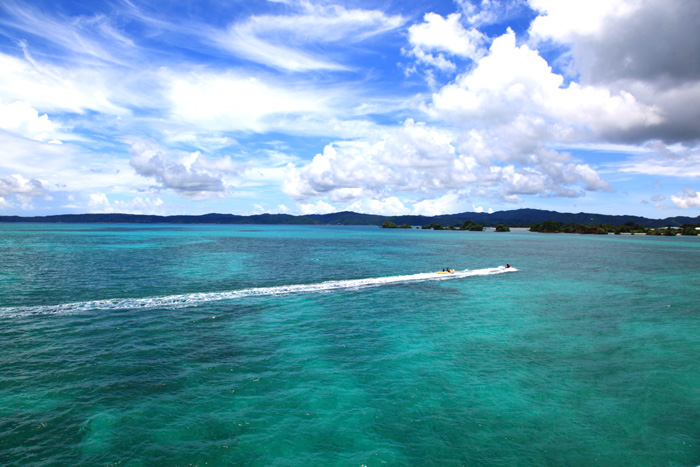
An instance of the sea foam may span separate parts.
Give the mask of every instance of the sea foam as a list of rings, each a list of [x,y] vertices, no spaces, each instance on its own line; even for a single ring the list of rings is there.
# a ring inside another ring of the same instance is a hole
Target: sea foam
[[[299,284],[243,289],[231,291],[200,293],[193,293],[141,298],[119,298],[49,305],[6,307],[0,309],[0,316],[19,316],[35,314],[63,314],[102,310],[147,309],[156,308],[176,308],[192,306],[204,303],[216,301],[233,300],[247,297],[266,296],[278,296],[294,294],[317,293],[331,292],[337,290],[356,290],[366,288],[415,282],[451,280],[477,276],[486,276],[518,271],[515,268],[498,267],[458,271],[448,274],[438,274],[434,272],[371,278],[329,281],[307,284]]]

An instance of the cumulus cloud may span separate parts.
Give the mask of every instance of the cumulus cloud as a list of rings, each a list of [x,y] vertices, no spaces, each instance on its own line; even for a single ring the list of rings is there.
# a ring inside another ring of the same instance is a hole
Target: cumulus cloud
[[[671,196],[671,200],[676,208],[684,209],[695,208],[700,208],[700,194],[694,190],[685,188],[679,196]]]
[[[8,206],[9,202],[4,198],[11,196],[16,198],[23,203],[27,203],[36,198],[49,198],[48,193],[42,182],[36,179],[27,179],[20,175],[16,174],[11,176],[0,178],[0,195],[3,199],[4,204]]]
[[[341,141],[327,145],[322,154],[317,154],[311,162],[300,168],[290,165],[283,189],[287,195],[300,199],[321,195],[331,196],[338,200],[350,201],[366,196],[376,199],[383,198],[382,194],[390,191],[431,193],[461,186],[476,179],[471,170],[476,164],[472,158],[459,156],[456,152],[448,133],[408,119],[402,127],[387,132],[373,140],[355,141]]]
[[[548,63],[534,50],[525,45],[517,46],[514,31],[510,31],[494,40],[487,56],[480,60],[476,68],[458,77],[455,82],[444,87],[433,96],[432,105],[426,110],[436,118],[446,119],[473,126],[490,126],[507,125],[523,117],[535,124],[549,126],[548,139],[564,141],[593,140],[616,133],[622,133],[659,123],[662,119],[655,108],[641,104],[628,92],[611,93],[608,89],[580,85],[574,82],[565,87],[563,77],[553,72]]]
[[[700,64],[696,58],[700,43],[700,34],[697,27],[697,19],[700,14],[700,3],[690,0],[630,0],[610,1],[570,0],[566,1],[548,0],[530,0],[530,5],[541,14],[531,24],[530,31],[535,39],[550,40],[571,45],[581,70],[586,73],[585,78],[595,82],[608,82],[620,79],[640,79],[646,81],[661,79],[686,80],[696,81],[700,75]]]
[[[55,132],[54,125],[46,114],[40,116],[38,112],[27,102],[21,101],[16,101],[12,103],[5,105],[0,104],[0,128],[28,138],[43,142],[50,141],[56,143],[61,143],[55,139]]]
[[[457,13],[450,14],[446,18],[434,13],[427,13],[424,17],[424,23],[414,25],[409,28],[409,42],[412,47],[409,52],[420,62],[444,70],[453,71],[456,67],[454,63],[445,57],[445,54],[462,58],[475,59],[481,55],[481,49],[485,39],[484,35],[474,28],[468,30],[463,27],[460,21],[461,15]]]
[[[491,174],[497,174],[500,181],[500,193],[503,199],[511,202],[520,200],[519,195],[536,195],[544,197],[556,196],[573,198],[583,196],[585,191],[614,191],[608,182],[604,181],[596,171],[586,164],[565,163],[553,163],[548,160],[531,167],[516,168],[512,165],[491,168]]]
[[[89,195],[89,203],[88,203],[91,212],[109,212],[109,201],[105,193],[93,193]]]
[[[629,17],[630,14],[639,9],[639,0],[610,1],[600,0],[529,0],[530,6],[541,14],[531,22],[530,30],[532,35],[564,42],[573,42],[577,37],[586,36],[600,36],[604,34],[608,21]]]
[[[578,197],[589,191],[613,191],[612,187],[589,165],[576,162],[570,155],[538,147],[521,161],[522,165],[518,167],[512,164],[502,165],[504,158],[499,159],[497,153],[476,154],[487,151],[476,142],[455,148],[454,137],[451,133],[408,119],[401,128],[382,133],[372,140],[335,142],[326,146],[322,154],[317,154],[311,162],[300,167],[290,164],[283,187],[286,194],[297,200],[324,197],[352,209],[377,209],[382,206],[396,213],[415,212],[426,213],[445,212],[463,205],[469,191],[478,190],[479,194],[499,198],[507,202],[519,201],[519,195]],[[399,194],[412,199],[412,206],[406,206],[405,200],[397,198]],[[423,199],[415,199],[415,194],[422,194]]]
[[[132,145],[130,164],[138,174],[144,177],[153,179],[158,183],[160,188],[173,190],[183,197],[196,200],[216,196],[222,196],[226,188],[220,172],[211,169],[219,169],[223,166],[228,171],[235,171],[229,158],[218,163],[214,163],[197,153],[186,156],[177,161],[171,160],[162,149],[151,143],[140,142]]]
[[[409,27],[410,53],[423,63],[446,70],[455,69],[454,57],[475,59],[475,64],[434,94],[424,109],[435,127],[406,120],[404,127],[366,138],[331,143],[307,165],[290,166],[284,188],[286,193],[296,199],[323,197],[345,205],[359,206],[360,198],[380,203],[397,193],[423,193],[427,200],[413,200],[413,207],[435,205],[438,193],[478,193],[482,196],[496,196],[505,202],[520,202],[523,196],[580,197],[587,191],[615,191],[592,164],[583,162],[554,147],[585,144],[646,142],[658,135],[683,139],[698,133],[700,87],[693,81],[683,81],[681,71],[676,72],[678,85],[666,90],[655,87],[654,77],[637,69],[606,78],[581,53],[603,54],[608,38],[611,44],[627,47],[633,60],[638,50],[631,37],[615,42],[615,26],[633,18],[643,22],[657,9],[647,1],[598,2],[533,0],[529,4],[541,14],[530,27],[531,43],[518,45],[513,30],[493,40],[487,54],[478,49],[484,38],[462,27],[458,13],[444,17],[432,13],[425,15],[423,23]],[[686,143],[678,152],[691,154],[672,158],[660,151],[656,156],[642,155],[616,165],[621,171],[697,177],[696,149]],[[577,81],[556,72],[532,45],[551,41],[572,47],[581,79]],[[660,22],[665,29],[681,20],[675,12]],[[475,15],[495,10],[484,1]],[[443,123],[451,124],[455,132],[437,128]],[[608,68],[615,69],[613,60],[604,61]],[[488,23],[486,15],[473,20]],[[405,199],[397,199],[405,209]],[[666,0],[666,7],[677,0]],[[629,24],[623,30],[633,31]]]
[[[561,1],[553,0],[530,0],[530,5],[541,14],[531,23],[530,32],[533,43],[545,45],[550,42],[570,48],[574,75],[579,75],[581,84],[608,88],[612,93],[626,92],[642,105],[655,108],[656,114],[664,118],[640,131],[632,131],[617,135],[631,142],[639,143],[651,139],[658,139],[668,142],[688,142],[693,145],[700,137],[700,127],[696,124],[700,119],[700,62],[697,58],[697,52],[700,48],[700,30],[697,26],[697,19],[700,15],[700,2],[689,0],[621,0],[616,2],[576,0]]]

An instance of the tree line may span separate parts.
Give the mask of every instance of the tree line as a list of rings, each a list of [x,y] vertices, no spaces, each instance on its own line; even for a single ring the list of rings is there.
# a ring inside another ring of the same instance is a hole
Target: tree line
[[[420,228],[424,230],[451,230],[474,231],[484,231],[484,226],[476,223],[471,220],[468,220],[463,223],[454,225],[444,226],[438,223],[432,223],[421,226]],[[380,226],[383,228],[395,228],[410,229],[412,228],[409,224],[398,225],[390,221],[386,221]],[[498,232],[509,232],[510,228],[502,224],[498,224],[495,229]]]
[[[608,223],[604,224],[591,225],[572,223],[562,223],[550,220],[540,223],[532,223],[529,230],[534,232],[549,233],[567,233],[590,234],[624,234],[657,235],[672,236],[679,235],[691,235],[695,236],[700,234],[700,224],[685,224],[678,228],[665,227],[663,228],[648,228],[641,224],[633,222],[628,222],[620,225],[616,225]]]

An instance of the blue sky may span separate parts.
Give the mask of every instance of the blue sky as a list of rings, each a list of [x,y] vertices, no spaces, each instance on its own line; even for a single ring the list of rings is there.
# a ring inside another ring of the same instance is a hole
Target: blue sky
[[[346,210],[384,214],[435,214],[532,208],[662,217],[700,215],[700,2],[692,0],[548,0],[362,1],[324,2],[290,0],[149,2],[138,0],[74,2],[4,0],[0,10],[0,215],[39,215],[92,212],[117,212],[150,214],[259,213],[322,213]]]

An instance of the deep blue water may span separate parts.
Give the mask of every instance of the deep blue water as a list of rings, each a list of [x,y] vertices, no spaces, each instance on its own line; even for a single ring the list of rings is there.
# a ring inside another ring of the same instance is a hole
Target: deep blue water
[[[700,238],[680,237],[548,235],[519,231],[509,233],[387,230],[371,227],[0,224],[0,465],[251,465],[255,466],[338,465],[529,465],[694,466],[700,464]],[[458,269],[453,276],[433,274],[446,266]]]

